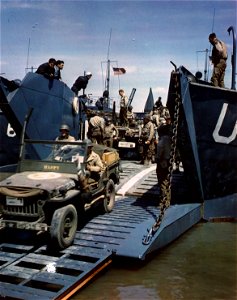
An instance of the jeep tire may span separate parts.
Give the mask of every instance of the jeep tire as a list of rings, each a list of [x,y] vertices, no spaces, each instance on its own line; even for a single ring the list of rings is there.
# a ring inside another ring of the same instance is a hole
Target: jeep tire
[[[64,207],[58,209],[54,212],[51,223],[50,230],[50,234],[51,240],[49,246],[51,251],[52,249],[53,251],[52,247],[58,249],[64,249],[71,245],[73,242],[77,229],[78,218],[76,208],[72,205],[71,204]]]
[[[108,213],[112,211],[115,203],[115,186],[113,180],[109,179],[106,185],[105,190],[105,195],[103,200],[103,204],[104,212]]]

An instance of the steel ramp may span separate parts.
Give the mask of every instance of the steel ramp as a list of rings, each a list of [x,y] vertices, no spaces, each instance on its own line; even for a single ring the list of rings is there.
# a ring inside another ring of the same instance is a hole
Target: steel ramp
[[[162,224],[153,237],[148,245],[143,244],[143,240],[154,223],[159,212],[153,201],[148,201],[145,199],[137,199],[130,197],[126,197],[122,200],[117,201],[114,210],[108,215],[102,215],[95,218],[88,222],[84,228],[77,233],[77,237],[75,243],[82,246],[100,247],[112,251],[116,257],[128,257],[141,260],[145,259],[146,255],[167,245],[193,226],[201,220],[201,204],[190,204],[176,205],[172,206],[166,210]]]
[[[90,281],[100,272],[106,268],[112,261],[111,257],[112,253],[106,250],[96,248],[96,251],[87,247],[82,247],[74,245],[63,251],[51,256],[47,252],[45,246],[40,247],[33,252],[29,253],[30,247],[26,248],[26,252],[18,250],[25,247],[24,245],[6,244],[1,244],[1,253],[0,260],[1,264],[0,273],[0,299],[25,300],[67,299]]]

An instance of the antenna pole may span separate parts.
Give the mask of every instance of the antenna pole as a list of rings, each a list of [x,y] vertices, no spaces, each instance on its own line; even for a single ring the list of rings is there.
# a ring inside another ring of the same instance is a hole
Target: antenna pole
[[[26,73],[28,71],[29,67],[29,59],[30,45],[30,38],[29,36],[28,45],[27,56],[26,69]]]
[[[110,51],[110,45],[111,41],[112,29],[110,29],[110,34],[108,47],[107,56],[107,75],[105,89],[106,90],[108,91],[108,95],[109,95],[109,91],[110,79],[110,61],[109,57]]]
[[[212,27],[212,31],[211,31],[213,34],[214,28],[215,14],[215,9],[214,7],[213,16]],[[208,64],[207,76],[206,77],[206,81],[208,81],[209,73],[209,66]],[[210,44],[209,51],[210,53],[211,51],[211,46]]]
[[[205,63],[204,76],[204,80],[207,81],[208,81],[207,74],[207,61],[208,53],[208,49],[206,49],[205,52],[206,52],[205,57]]]
[[[212,33],[214,31],[214,27],[215,15],[215,7],[214,9],[213,16],[212,29]]]
[[[228,31],[229,35],[230,35],[231,30],[232,31],[233,39],[233,51],[231,59],[232,67],[232,78],[231,89],[235,90],[236,89],[235,87],[235,83],[236,67],[236,35],[235,30],[233,26],[229,27],[227,31]]]

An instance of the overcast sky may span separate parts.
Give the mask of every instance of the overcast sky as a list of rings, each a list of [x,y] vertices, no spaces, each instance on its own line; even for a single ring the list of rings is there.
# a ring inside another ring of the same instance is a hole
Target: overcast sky
[[[41,0],[27,1],[1,0],[1,67],[0,72],[8,79],[23,79],[26,73],[26,66],[36,68],[51,57],[64,60],[65,66],[61,76],[63,80],[70,88],[78,76],[83,74],[85,70],[93,72],[93,76],[89,82],[86,93],[95,96],[101,96],[104,89],[105,71],[108,54],[111,61],[111,67],[121,67],[126,69],[126,74],[118,77],[111,72],[110,95],[119,100],[118,89],[124,88],[128,97],[133,87],[137,89],[133,102],[134,111],[143,111],[145,103],[151,87],[155,101],[160,95],[164,104],[166,103],[170,77],[170,73],[173,69],[170,60],[178,66],[183,65],[194,73],[198,70],[204,72],[205,64],[205,49],[211,49],[208,39],[209,34],[213,31],[227,44],[229,56],[225,82],[227,87],[231,87],[231,71],[230,58],[232,51],[232,33],[230,37],[227,30],[230,26],[236,27],[236,1],[101,1]],[[211,65],[209,71],[209,81],[211,74]]]

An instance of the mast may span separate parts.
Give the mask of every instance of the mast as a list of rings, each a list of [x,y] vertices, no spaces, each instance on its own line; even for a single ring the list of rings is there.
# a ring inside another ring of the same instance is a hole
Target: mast
[[[110,34],[108,47],[107,58],[107,76],[105,85],[105,89],[108,93],[109,96],[110,80],[110,61],[109,57],[110,51],[110,45],[111,41],[112,29],[110,29]]]
[[[207,68],[208,62],[207,64],[208,60],[208,54],[209,50],[207,49],[204,50],[196,51],[197,53],[202,52],[202,53],[205,52],[205,59],[204,74],[204,81],[208,81]]]
[[[231,30],[232,31],[233,37],[233,51],[231,59],[232,67],[232,78],[231,89],[235,90],[236,89],[235,87],[235,83],[236,67],[236,36],[235,31],[233,26],[230,26],[227,31],[228,31],[229,35],[230,35]]]

